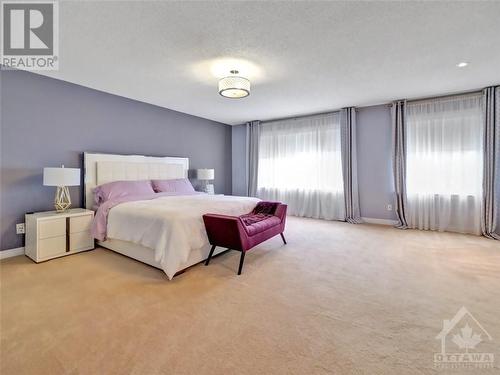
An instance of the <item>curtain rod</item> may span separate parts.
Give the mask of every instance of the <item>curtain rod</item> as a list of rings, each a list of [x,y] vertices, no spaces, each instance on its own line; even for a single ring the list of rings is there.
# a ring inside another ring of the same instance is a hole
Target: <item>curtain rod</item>
[[[423,101],[433,99],[440,99],[444,98],[476,93],[480,93],[484,88],[491,87],[496,87],[500,85],[490,85],[483,88],[464,91],[439,95],[418,98],[406,99],[408,102],[412,102]],[[340,112],[341,109],[337,109],[335,110],[329,111],[302,115],[271,119],[262,121],[260,122],[270,122],[284,120],[290,120],[313,116],[331,114],[335,113]],[[389,102],[366,106],[354,107],[357,112],[358,109],[365,108],[375,106],[379,106],[383,105],[391,108],[393,101],[403,100],[405,99],[396,99]],[[347,106],[342,108],[348,108]]]
[[[263,123],[278,121],[287,120],[292,120],[299,119],[307,117],[311,117],[325,115],[339,113],[340,109],[338,110],[328,111],[324,112],[320,112],[295,116],[285,117],[261,121]]]
[[[476,90],[471,90],[459,92],[440,95],[416,98],[404,99],[400,99],[394,100],[391,102],[384,104],[386,106],[391,107],[393,102],[404,100],[408,102],[413,102],[426,101],[434,99],[441,99],[450,98],[471,94],[476,94],[481,93],[483,89],[474,89]]]
[[[414,102],[425,101],[434,99],[438,99],[453,98],[459,96],[467,95],[472,94],[479,94],[482,92],[482,88],[477,90],[465,91],[456,93],[446,94],[443,95],[426,97],[413,99],[407,99],[407,102]]]

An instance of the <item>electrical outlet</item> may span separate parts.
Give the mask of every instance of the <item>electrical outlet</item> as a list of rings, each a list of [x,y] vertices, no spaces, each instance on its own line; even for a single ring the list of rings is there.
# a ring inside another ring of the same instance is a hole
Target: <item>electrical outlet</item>
[[[387,211],[392,211],[393,209],[393,208],[392,204],[387,204]]]
[[[19,223],[17,224],[16,225],[16,234],[25,234],[25,223]]]

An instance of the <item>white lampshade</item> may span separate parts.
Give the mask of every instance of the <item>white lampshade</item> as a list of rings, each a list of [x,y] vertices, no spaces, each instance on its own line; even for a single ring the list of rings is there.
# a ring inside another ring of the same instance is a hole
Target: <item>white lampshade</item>
[[[43,186],[80,186],[80,168],[64,168],[64,166],[59,168],[44,168],[43,173]]]
[[[213,180],[214,178],[214,169],[197,169],[197,179],[200,180]]]
[[[239,72],[238,70],[230,70],[231,75],[220,79],[218,85],[219,94],[224,97],[236,99],[243,98],[250,94],[250,81],[246,78],[238,76]]]

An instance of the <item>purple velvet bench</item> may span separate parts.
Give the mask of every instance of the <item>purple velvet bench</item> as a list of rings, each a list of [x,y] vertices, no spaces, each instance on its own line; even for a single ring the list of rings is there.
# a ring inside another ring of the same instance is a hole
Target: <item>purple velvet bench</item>
[[[238,217],[232,216],[213,214],[204,214],[203,218],[209,241],[212,246],[208,257],[204,265],[208,265],[217,246],[225,247],[232,250],[236,250],[241,252],[238,274],[239,276],[242,270],[246,251],[263,242],[279,234],[286,245],[286,241],[283,232],[285,228],[287,205],[277,202],[272,202],[260,201],[252,212]]]

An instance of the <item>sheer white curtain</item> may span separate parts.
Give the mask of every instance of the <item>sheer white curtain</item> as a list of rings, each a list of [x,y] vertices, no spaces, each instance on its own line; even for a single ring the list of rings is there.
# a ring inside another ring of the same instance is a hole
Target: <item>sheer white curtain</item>
[[[483,160],[483,118],[481,93],[407,103],[407,218],[409,227],[413,228],[481,234],[481,215]]]
[[[259,145],[258,196],[263,199],[281,201],[288,204],[288,214],[316,218],[344,220],[345,212],[341,155],[341,142],[340,119],[339,112],[324,115],[320,115],[262,123]]]

